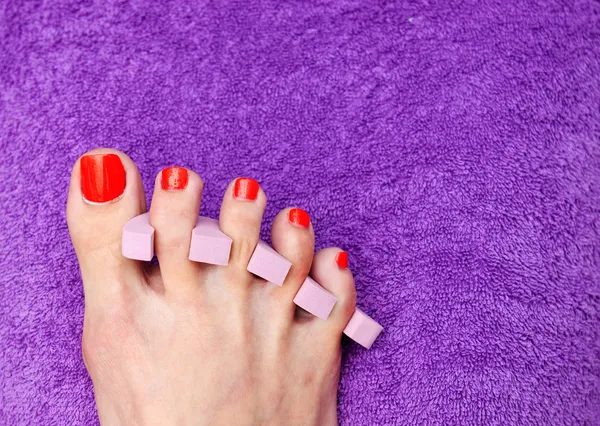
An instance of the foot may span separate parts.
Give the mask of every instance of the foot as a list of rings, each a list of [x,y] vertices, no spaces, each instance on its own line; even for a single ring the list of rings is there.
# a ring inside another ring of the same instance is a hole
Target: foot
[[[267,196],[253,180],[237,179],[230,184],[223,198],[219,222],[222,230],[234,240],[228,266],[199,264],[188,260],[191,233],[199,212],[203,183],[195,172],[179,169],[163,171],[157,175],[149,218],[155,232],[155,250],[160,266],[127,259],[121,255],[121,233],[123,225],[147,209],[140,173],[129,157],[114,149],[97,149],[80,158],[73,168],[67,206],[68,225],[81,270],[85,296],[85,316],[82,346],[84,361],[93,382],[99,418],[102,424],[211,425],[337,425],[337,397],[341,352],[341,335],[355,308],[354,279],[342,260],[338,267],[340,249],[328,248],[313,255],[314,233],[307,214],[290,214],[290,209],[282,210],[274,220],[271,236],[274,248],[294,264],[282,287],[260,280],[245,270],[258,238]],[[325,288],[339,298],[328,320],[321,320],[297,309],[291,300],[309,273]]]

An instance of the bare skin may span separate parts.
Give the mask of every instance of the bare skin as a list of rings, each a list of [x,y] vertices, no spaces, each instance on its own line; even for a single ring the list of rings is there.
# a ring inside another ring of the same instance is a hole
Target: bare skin
[[[351,271],[337,266],[335,259],[341,249],[327,248],[313,255],[314,235],[312,224],[307,228],[290,223],[288,208],[276,215],[271,231],[274,248],[294,264],[282,287],[263,281],[245,270],[258,239],[266,198],[261,188],[255,201],[233,197],[233,181],[224,195],[219,221],[221,229],[233,239],[229,266],[204,265],[188,260],[191,233],[198,215],[203,186],[201,178],[191,170],[186,188],[178,191],[163,190],[157,175],[149,219],[155,230],[155,250],[161,267],[124,258],[121,254],[121,229],[128,220],[146,211],[146,202],[139,172],[129,157],[114,149],[98,149],[87,154],[112,152],[120,157],[126,172],[126,190],[119,200],[99,205],[88,204],[81,195],[79,159],[73,169],[67,206],[68,225],[81,270],[85,296],[85,316],[82,346],[84,361],[93,382],[99,418],[103,425],[337,425],[337,391],[340,368],[342,331],[355,309],[355,290]],[[308,274],[339,298],[328,320],[321,320],[298,310],[291,300]]]

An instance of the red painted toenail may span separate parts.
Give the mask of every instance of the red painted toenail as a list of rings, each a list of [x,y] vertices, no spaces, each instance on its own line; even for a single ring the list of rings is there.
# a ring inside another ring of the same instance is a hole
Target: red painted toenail
[[[289,219],[290,223],[306,228],[309,228],[310,222],[310,218],[307,212],[298,208],[294,208],[289,211]]]
[[[183,190],[187,186],[188,182],[188,170],[184,168],[180,167],[170,167],[162,170],[161,175],[161,186],[163,190]]]
[[[341,251],[336,255],[335,260],[339,268],[344,269],[348,268],[348,253],[344,251]]]
[[[80,161],[81,188],[84,198],[88,201],[98,203],[104,203],[115,199],[122,195],[124,191],[126,183],[126,175],[124,167],[118,155],[111,153],[105,154],[92,154],[83,156]]]
[[[238,178],[235,182],[233,190],[233,194],[235,198],[243,199],[248,200],[256,200],[258,194],[259,188],[259,184],[256,180],[249,178]]]

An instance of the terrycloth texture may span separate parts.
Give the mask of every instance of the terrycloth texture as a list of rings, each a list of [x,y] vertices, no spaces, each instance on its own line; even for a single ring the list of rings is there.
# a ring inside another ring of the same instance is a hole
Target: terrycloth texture
[[[263,237],[278,209],[295,204],[311,212],[319,248],[336,245],[349,250],[358,288],[359,305],[386,327],[371,351],[345,341],[339,404],[342,425],[600,425],[600,4],[593,0],[568,2],[478,1],[199,2],[191,1],[6,1],[0,6],[0,201],[1,205],[0,338],[0,425],[87,425],[97,423],[92,388],[79,353],[83,318],[83,294],[76,260],[68,235],[64,213],[70,169],[77,157],[95,146],[112,146],[127,152],[139,166],[149,197],[155,175],[164,165],[184,165],[197,171],[207,181],[202,213],[217,218],[221,195],[231,179],[244,174],[259,179],[269,198]]]

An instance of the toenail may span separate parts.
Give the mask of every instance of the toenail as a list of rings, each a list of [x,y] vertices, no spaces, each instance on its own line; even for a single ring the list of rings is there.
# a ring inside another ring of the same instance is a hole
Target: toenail
[[[310,222],[310,218],[307,212],[298,208],[294,208],[289,211],[289,222],[300,227],[309,228]]]
[[[163,190],[181,190],[185,189],[188,183],[188,170],[184,168],[180,167],[169,167],[162,170],[161,175],[161,186]]]
[[[84,199],[89,202],[94,203],[105,203],[116,199],[124,193],[126,182],[126,175],[124,167],[118,155],[111,153],[105,154],[91,154],[83,156],[80,161],[81,188]]]
[[[337,264],[340,269],[347,269],[348,267],[348,253],[344,251],[341,251],[336,255],[335,260]]]
[[[235,182],[234,186],[233,193],[234,198],[246,200],[256,200],[258,194],[259,188],[259,184],[256,180],[249,178],[238,178]]]

